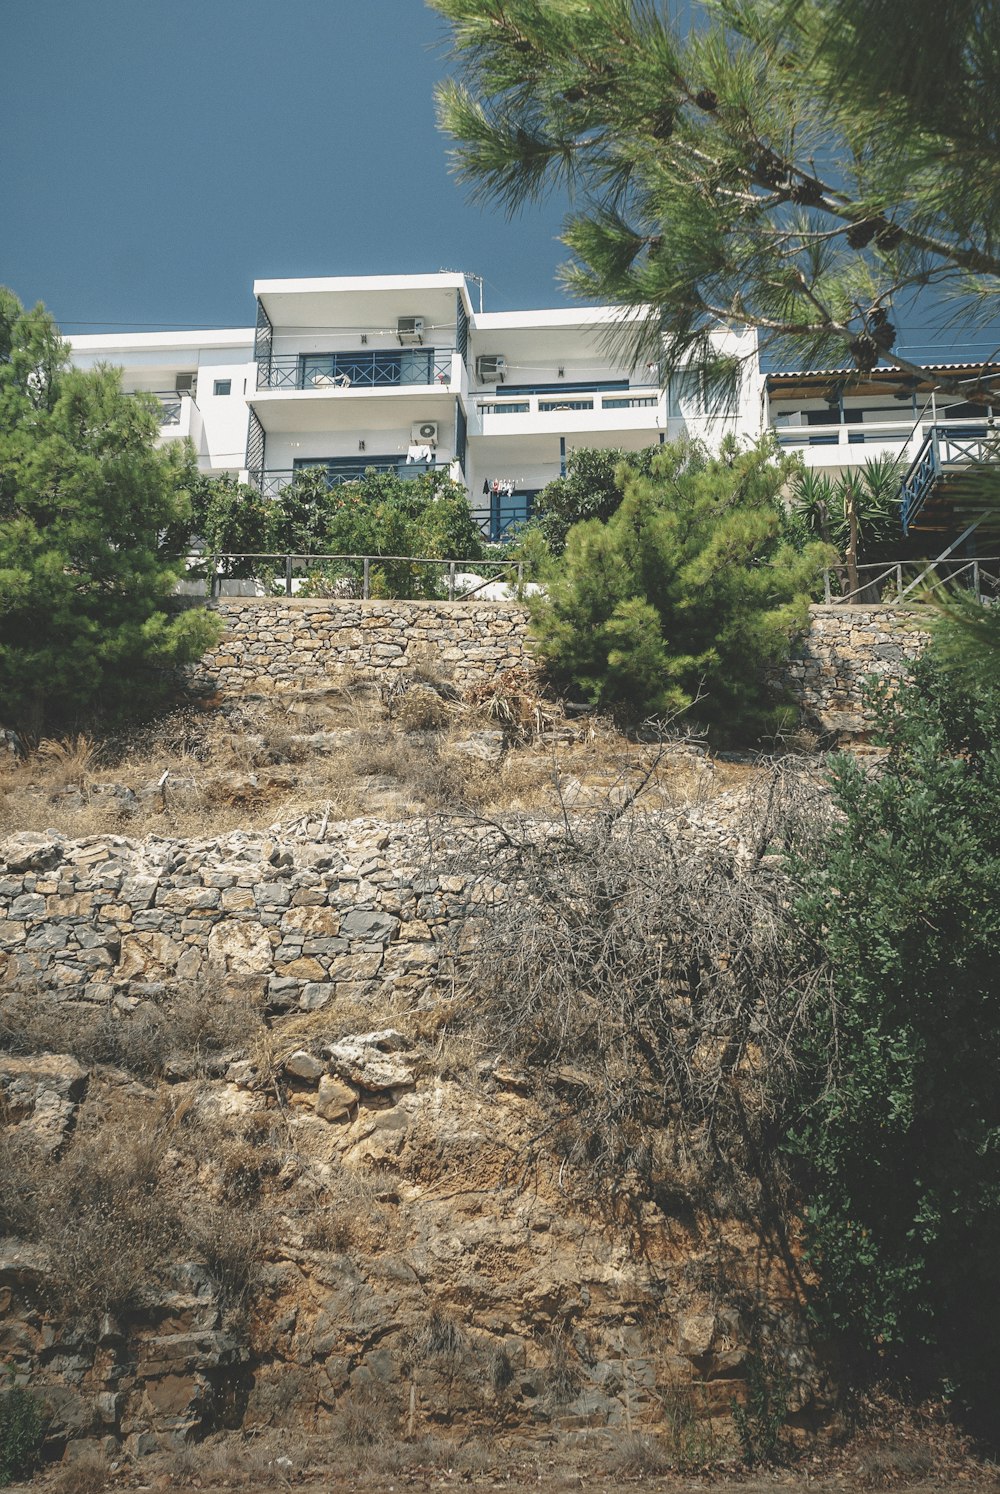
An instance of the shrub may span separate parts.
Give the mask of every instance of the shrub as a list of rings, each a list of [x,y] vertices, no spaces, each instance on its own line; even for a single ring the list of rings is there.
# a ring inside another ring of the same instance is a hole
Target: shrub
[[[0,1485],[5,1485],[15,1479],[28,1475],[37,1463],[44,1427],[38,1398],[21,1387],[13,1385],[0,1391]]]
[[[34,735],[51,723],[81,715],[128,716],[165,698],[174,668],[198,657],[221,633],[220,621],[200,609],[172,612],[169,599],[182,570],[190,523],[187,489],[194,475],[190,450],[157,449],[159,421],[154,400],[122,393],[118,371],[105,367],[86,372],[70,368],[66,348],[43,307],[26,312],[10,292],[0,289],[0,609],[5,642],[0,654],[0,699],[10,722]]]
[[[811,1254],[822,1275],[821,1314],[870,1369],[904,1374],[920,1390],[941,1390],[994,1433],[1000,1328],[996,1265],[1000,1255],[1000,992],[996,969],[1000,922],[1000,689],[970,693],[925,656],[911,685],[873,696],[877,736],[889,749],[878,772],[845,757],[833,769],[833,793],[840,815],[819,853],[801,866],[803,921],[825,951],[835,975],[836,1004],[819,1013],[806,1048],[799,1123],[788,1136],[805,1188]]]
[[[652,460],[652,476],[625,474],[623,502],[607,522],[593,519],[570,529],[563,560],[532,607],[540,652],[555,683],[634,718],[677,713],[693,706],[719,737],[754,737],[775,730],[785,715],[769,687],[769,672],[787,656],[791,638],[807,624],[810,582],[828,555],[823,544],[798,550],[781,541],[782,507],[779,494],[790,470],[787,459],[776,459],[768,442],[746,451],[729,442],[716,459],[685,442],[663,447]]]
[[[591,519],[605,522],[614,514],[622,502],[627,476],[634,473],[650,476],[652,460],[659,447],[651,447],[639,452],[586,448],[580,448],[568,454],[566,475],[553,480],[536,496],[533,519],[529,529],[539,531],[553,555],[560,555],[565,548],[567,535],[574,524]]]

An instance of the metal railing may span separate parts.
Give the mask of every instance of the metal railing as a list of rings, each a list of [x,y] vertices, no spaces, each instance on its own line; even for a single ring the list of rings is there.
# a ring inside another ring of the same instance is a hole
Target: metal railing
[[[600,390],[572,389],[505,396],[499,390],[495,396],[477,400],[477,407],[481,416],[494,416],[589,411],[597,409],[611,411],[656,408],[660,401],[659,392],[653,393],[647,385],[639,385],[626,392],[601,394]]]
[[[977,602],[988,605],[1000,599],[1000,557],[965,558],[949,556],[923,562],[910,560],[859,564],[855,567],[859,584],[852,589],[846,566],[828,568],[823,572],[824,602],[829,605],[896,604],[907,599],[916,600],[922,587],[956,586],[972,594]]]
[[[331,598],[371,600],[374,582],[391,567],[391,577],[398,595],[399,583],[411,580],[414,593],[427,596],[427,581],[432,582],[431,589],[451,601],[470,599],[498,580],[519,590],[526,580],[523,561],[442,559],[419,556],[217,552],[194,559],[186,575],[190,579],[207,576],[210,598],[218,596],[220,583],[227,578],[257,581],[281,588],[286,596],[292,596],[301,585],[320,574],[321,589]]]
[[[180,424],[183,399],[192,397],[175,391],[153,391],[154,398],[159,402],[161,408],[160,419],[161,426]]]
[[[248,475],[249,481],[258,488],[264,497],[275,498],[298,477],[310,472],[321,472],[325,479],[327,489],[331,491],[345,484],[362,480],[369,473],[392,473],[403,479],[417,478],[429,472],[450,473],[452,458],[441,461],[409,461],[403,456],[389,461],[360,462],[325,469],[320,465],[288,469],[249,470]]]
[[[973,467],[1000,462],[1000,443],[997,432],[984,425],[973,426],[936,424],[931,426],[901,482],[903,532],[906,533],[926,503],[937,481],[947,468]]]
[[[452,368],[452,349],[407,347],[396,350],[380,350],[323,354],[302,353],[272,354],[267,364],[258,370],[257,389],[326,390],[404,386],[435,386],[450,385]]]

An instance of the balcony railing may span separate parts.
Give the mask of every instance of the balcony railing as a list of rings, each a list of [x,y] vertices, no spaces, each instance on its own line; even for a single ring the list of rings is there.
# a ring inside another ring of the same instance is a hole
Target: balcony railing
[[[367,352],[347,352],[324,354],[301,353],[273,354],[267,365],[259,368],[257,389],[314,390],[450,385],[453,350],[415,347]]]
[[[565,412],[616,411],[656,409],[660,402],[659,392],[651,392],[650,386],[639,386],[631,390],[613,394],[602,394],[599,389],[592,390],[568,389],[564,392],[548,390],[544,393],[534,392],[506,396],[498,391],[497,395],[476,401],[480,416],[506,416],[536,414],[546,415]]]
[[[901,602],[922,600],[923,593],[943,587],[965,591],[982,604],[995,605],[1000,598],[1000,557],[977,557],[972,559],[947,555],[928,562],[892,561],[856,565],[857,586],[852,590],[847,566],[829,568],[824,571],[824,602],[829,605],[894,605]]]
[[[161,426],[175,425],[181,423],[182,400],[191,396],[173,391],[153,391],[154,396],[161,406],[160,421]]]
[[[296,478],[308,472],[322,472],[328,491],[363,478],[370,473],[392,473],[404,479],[417,478],[429,472],[439,472],[446,475],[450,472],[452,461],[408,461],[404,456],[391,461],[361,462],[326,468],[319,464],[293,469],[251,470],[248,475],[251,483],[258,487],[263,497],[276,498]]]
[[[374,581],[388,579],[390,596],[436,597],[453,601],[472,598],[483,592],[495,600],[492,589],[498,581],[509,594],[519,595],[526,579],[524,561],[495,559],[441,559],[430,557],[389,555],[266,553],[214,553],[192,558],[187,573],[191,579],[205,578],[210,599],[222,593],[225,577],[262,582],[262,595],[294,595],[307,583],[313,596],[341,599],[371,599],[373,589],[385,596],[384,586],[373,587]]]
[[[997,464],[1000,460],[1000,440],[997,432],[984,425],[947,424],[931,425],[901,483],[903,529],[906,534],[927,501],[937,481],[945,472]]]

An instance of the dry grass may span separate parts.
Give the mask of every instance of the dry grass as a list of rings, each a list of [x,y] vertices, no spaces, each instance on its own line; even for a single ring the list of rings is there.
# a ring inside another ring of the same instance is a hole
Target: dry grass
[[[163,1074],[166,1069],[204,1076],[215,1074],[256,1045],[263,1021],[259,1005],[241,990],[221,991],[197,981],[166,986],[156,1001],[147,996],[133,1012],[121,1011],[110,1005],[90,1007],[62,1001],[51,993],[26,987],[0,994],[0,1049],[20,1055],[49,1052],[69,1054],[86,1067],[109,1065],[145,1079]]]
[[[564,803],[582,807],[619,791],[658,760],[648,792],[668,803],[703,802],[754,771],[742,765],[717,763],[684,747],[663,751],[658,744],[629,741],[604,720],[568,721],[553,702],[540,698],[525,671],[511,671],[460,699],[451,684],[418,664],[379,689],[369,680],[346,678],[315,693],[243,701],[218,711],[179,710],[151,726],[99,742],[84,736],[44,742],[26,758],[0,760],[0,835],[53,828],[74,838],[111,834],[187,836],[221,835],[240,828],[263,828],[322,804],[334,820],[369,815],[388,817],[433,813],[560,812]]]
[[[179,1260],[200,1260],[211,1274],[225,1303],[241,1304],[254,1281],[262,1240],[268,1234],[268,1214],[256,1194],[246,1195],[246,1153],[240,1153],[240,1166],[226,1177],[226,1153],[215,1134],[202,1123],[187,1132],[168,1100],[117,1086],[95,1093],[93,1086],[62,1155],[52,1157],[16,1130],[0,1133],[0,1230],[46,1247],[51,1262],[43,1292],[55,1309],[73,1319],[141,1312],[169,1283]],[[190,1185],[202,1158],[220,1156],[220,1199]],[[256,1165],[260,1174],[275,1170],[264,1149]]]

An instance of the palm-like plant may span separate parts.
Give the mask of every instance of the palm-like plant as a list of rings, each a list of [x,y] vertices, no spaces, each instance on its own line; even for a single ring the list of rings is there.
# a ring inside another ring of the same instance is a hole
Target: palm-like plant
[[[797,475],[792,500],[794,510],[806,527],[827,543],[834,546],[842,557],[846,591],[855,596],[861,591],[859,565],[888,558],[887,553],[900,539],[899,490],[901,465],[899,459],[887,455],[868,459],[859,469],[842,474],[835,482],[827,475],[806,468]]]

